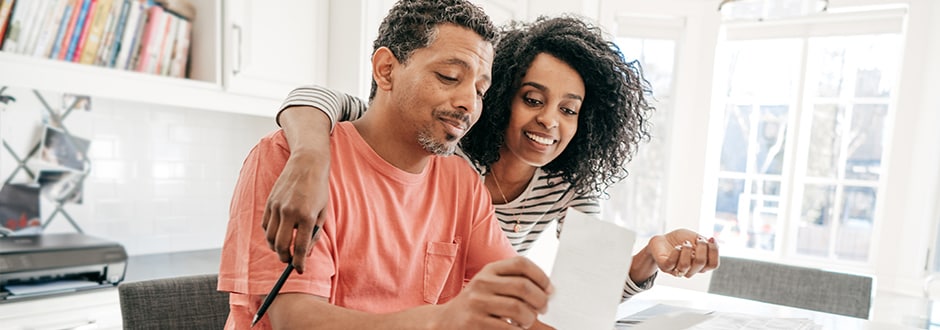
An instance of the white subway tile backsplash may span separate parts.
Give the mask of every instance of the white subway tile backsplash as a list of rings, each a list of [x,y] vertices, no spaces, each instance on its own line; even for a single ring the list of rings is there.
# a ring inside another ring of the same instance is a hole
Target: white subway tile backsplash
[[[228,219],[228,209],[233,187],[243,161],[252,146],[264,135],[277,128],[272,118],[178,108],[94,98],[89,111],[73,110],[64,122],[70,133],[92,141],[88,154],[91,164],[91,173],[86,180],[82,204],[68,204],[63,207],[87,234],[119,241],[133,255],[215,248],[221,247]],[[12,87],[4,92],[17,98],[0,113],[0,137],[7,141],[19,157],[24,157],[39,140],[44,109],[32,90]],[[5,149],[0,149],[0,179],[5,180],[16,168],[16,162]],[[75,230],[62,214],[56,214],[45,232],[70,232]],[[61,113],[62,94],[42,91],[41,96]],[[41,205],[43,221],[55,211],[55,204],[45,200]],[[27,181],[28,177],[21,172],[14,181]]]

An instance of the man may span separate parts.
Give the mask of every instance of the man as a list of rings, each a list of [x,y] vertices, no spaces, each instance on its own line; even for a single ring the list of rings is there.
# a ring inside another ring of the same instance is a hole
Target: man
[[[550,285],[547,276],[530,261],[517,256],[498,227],[484,186],[468,163],[457,157],[441,157],[453,153],[459,140],[480,116],[483,92],[489,87],[495,29],[483,11],[463,0],[419,0],[396,3],[382,23],[372,57],[373,85],[368,114],[354,122],[337,125],[330,143],[329,198],[320,235],[306,261],[305,272],[291,275],[259,327],[293,329],[305,327],[353,329],[366,328],[508,328],[537,326],[536,314],[545,310]],[[236,186],[220,269],[219,290],[231,292],[231,310],[226,329],[245,329],[284,266],[267,246],[261,220],[267,196],[290,154],[283,131],[267,135],[248,155]],[[274,231],[289,234],[295,228],[281,228]]]

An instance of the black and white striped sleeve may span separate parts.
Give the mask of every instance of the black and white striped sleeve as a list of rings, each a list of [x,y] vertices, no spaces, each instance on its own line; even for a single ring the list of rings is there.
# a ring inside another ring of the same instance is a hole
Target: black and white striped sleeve
[[[333,90],[321,86],[310,85],[297,88],[291,91],[286,99],[282,104],[275,119],[280,127],[279,117],[280,113],[285,109],[291,106],[310,106],[318,109],[328,116],[331,122],[331,132],[333,127],[339,121],[347,121],[357,119],[366,111],[367,107],[365,102],[358,98],[351,95]]]

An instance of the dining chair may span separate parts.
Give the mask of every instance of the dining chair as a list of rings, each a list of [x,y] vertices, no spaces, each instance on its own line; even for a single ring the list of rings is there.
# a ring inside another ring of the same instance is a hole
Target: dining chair
[[[217,291],[217,274],[209,274],[156,279],[134,282],[124,282],[118,286],[119,295],[124,329],[223,329],[229,312],[229,297],[227,293]]]
[[[712,271],[708,292],[723,295],[848,316],[866,319],[870,316],[873,277],[829,271],[813,268],[795,266],[756,260],[721,256],[718,268]]]

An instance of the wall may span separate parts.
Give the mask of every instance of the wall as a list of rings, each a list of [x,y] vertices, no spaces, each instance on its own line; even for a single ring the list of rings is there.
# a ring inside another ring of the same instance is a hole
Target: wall
[[[90,111],[73,111],[64,122],[71,134],[91,140],[89,154],[92,170],[85,182],[83,204],[66,204],[65,209],[87,234],[121,242],[131,255],[216,248],[221,246],[227,222],[229,202],[236,177],[245,156],[262,135],[276,128],[272,118],[160,106],[95,98]],[[39,142],[43,105],[30,89],[9,88],[3,93],[17,98],[0,113],[0,133],[20,157],[24,157],[32,146]],[[5,180],[16,167],[16,162],[6,150],[0,150],[0,176]],[[65,218],[58,214],[48,225],[47,233],[76,231]],[[61,109],[62,93],[39,91],[43,98],[54,108]],[[50,202],[43,202],[41,211],[43,220],[48,218],[56,206]],[[14,182],[29,180],[21,171]]]

